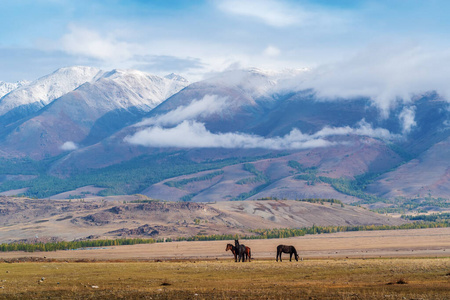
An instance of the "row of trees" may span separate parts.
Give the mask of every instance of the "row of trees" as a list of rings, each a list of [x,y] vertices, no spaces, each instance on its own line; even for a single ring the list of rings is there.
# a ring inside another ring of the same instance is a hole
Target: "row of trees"
[[[37,243],[32,244],[26,243],[15,243],[5,244],[7,243],[0,244],[0,252],[15,251],[24,251],[26,252],[43,251],[70,250],[86,248],[92,248],[123,245],[146,244],[160,242],[164,240],[134,238],[132,239],[122,239],[100,240],[69,241],[71,242],[63,241],[59,242]]]
[[[445,220],[449,221],[450,219],[450,213],[439,213],[441,214],[434,213],[436,214],[424,215],[414,215],[416,216],[408,215],[402,215],[401,217],[405,219],[419,221],[417,220],[432,222],[445,221]]]
[[[219,170],[219,171],[212,172],[204,175],[190,178],[188,178],[176,181],[169,181],[165,182],[165,185],[172,187],[180,188],[189,183],[193,182],[197,182],[201,181],[210,180],[217,176],[221,175],[225,172],[223,170]]]
[[[238,184],[243,185],[246,184],[251,184],[259,182],[265,182],[269,181],[268,177],[262,172],[256,169],[254,165],[250,163],[247,163],[243,165],[243,169],[248,172],[253,173],[254,177],[245,178],[240,180],[235,183]]]

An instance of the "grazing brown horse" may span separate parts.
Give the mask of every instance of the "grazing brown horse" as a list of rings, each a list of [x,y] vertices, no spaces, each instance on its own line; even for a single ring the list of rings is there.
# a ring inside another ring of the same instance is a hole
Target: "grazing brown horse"
[[[234,246],[231,244],[227,244],[226,249],[226,251],[231,250],[232,254],[233,253],[235,260],[236,263],[237,261],[237,254],[235,246]]]
[[[276,261],[278,261],[278,257],[280,258],[280,262],[282,261],[281,256],[282,253],[289,253],[290,255],[290,262],[292,258],[293,253],[294,254],[295,260],[298,261],[298,257],[299,257],[296,250],[294,246],[280,245],[278,245],[277,248],[277,254]]]
[[[251,262],[251,248],[243,245],[240,245],[245,247],[244,253],[243,254],[242,261],[249,260],[247,261]],[[227,244],[226,249],[226,251],[231,250],[235,258],[235,262],[237,262],[238,254],[239,254],[236,247],[231,244]]]

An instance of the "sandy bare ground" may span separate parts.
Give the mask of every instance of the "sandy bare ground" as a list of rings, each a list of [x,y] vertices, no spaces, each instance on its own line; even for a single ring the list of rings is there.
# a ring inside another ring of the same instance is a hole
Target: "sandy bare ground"
[[[274,259],[276,254],[276,246],[280,244],[295,245],[301,258],[343,258],[348,257],[359,258],[382,257],[450,257],[450,228],[438,228],[434,229],[423,229],[384,231],[345,232],[329,234],[314,235],[285,239],[253,240],[241,240],[241,243],[251,247],[253,259]],[[201,241],[199,242],[177,242],[108,247],[83,250],[74,250],[50,252],[37,252],[33,253],[17,252],[0,253],[0,259],[8,259],[24,257],[46,257],[47,259],[74,260],[84,259],[89,260],[154,260],[159,259],[164,260],[187,259],[232,259],[232,254],[225,251],[226,244],[233,241]],[[288,259],[288,255],[283,255],[284,259]]]

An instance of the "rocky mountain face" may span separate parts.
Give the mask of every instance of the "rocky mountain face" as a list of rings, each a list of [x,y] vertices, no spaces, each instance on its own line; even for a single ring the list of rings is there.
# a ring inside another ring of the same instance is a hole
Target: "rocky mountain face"
[[[5,165],[0,173],[11,166],[11,158],[19,162],[27,157],[39,162],[37,168],[27,171],[59,179],[72,178],[73,184],[63,184],[47,196],[90,185],[104,188],[100,194],[141,193],[153,198],[202,202],[267,198],[336,198],[348,203],[363,201],[372,205],[400,196],[411,199],[415,197],[433,197],[450,198],[448,143],[450,136],[450,113],[448,100],[433,92],[417,95],[408,101],[396,101],[387,113],[381,110],[371,98],[323,99],[314,90],[298,88],[297,80],[304,70],[284,72],[267,72],[255,69],[224,72],[205,80],[188,85],[185,79],[172,74],[162,78],[137,71],[114,70],[107,72],[87,68],[69,87],[80,84],[62,94],[47,92],[46,100],[32,96],[21,102],[30,105],[22,116],[3,123],[0,132],[0,154]],[[4,179],[0,189],[27,188],[30,194],[37,185],[30,180],[14,184]],[[26,86],[12,91],[0,100],[6,115],[20,107],[7,106],[12,96]],[[25,170],[14,170],[17,174],[28,175]],[[37,85],[31,82],[28,89]]]

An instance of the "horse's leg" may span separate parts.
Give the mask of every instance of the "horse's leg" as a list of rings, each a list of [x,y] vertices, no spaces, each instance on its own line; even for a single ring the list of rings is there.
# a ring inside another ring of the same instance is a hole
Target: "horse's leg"
[[[290,261],[292,261],[292,257],[293,253],[291,251],[290,253]]]

